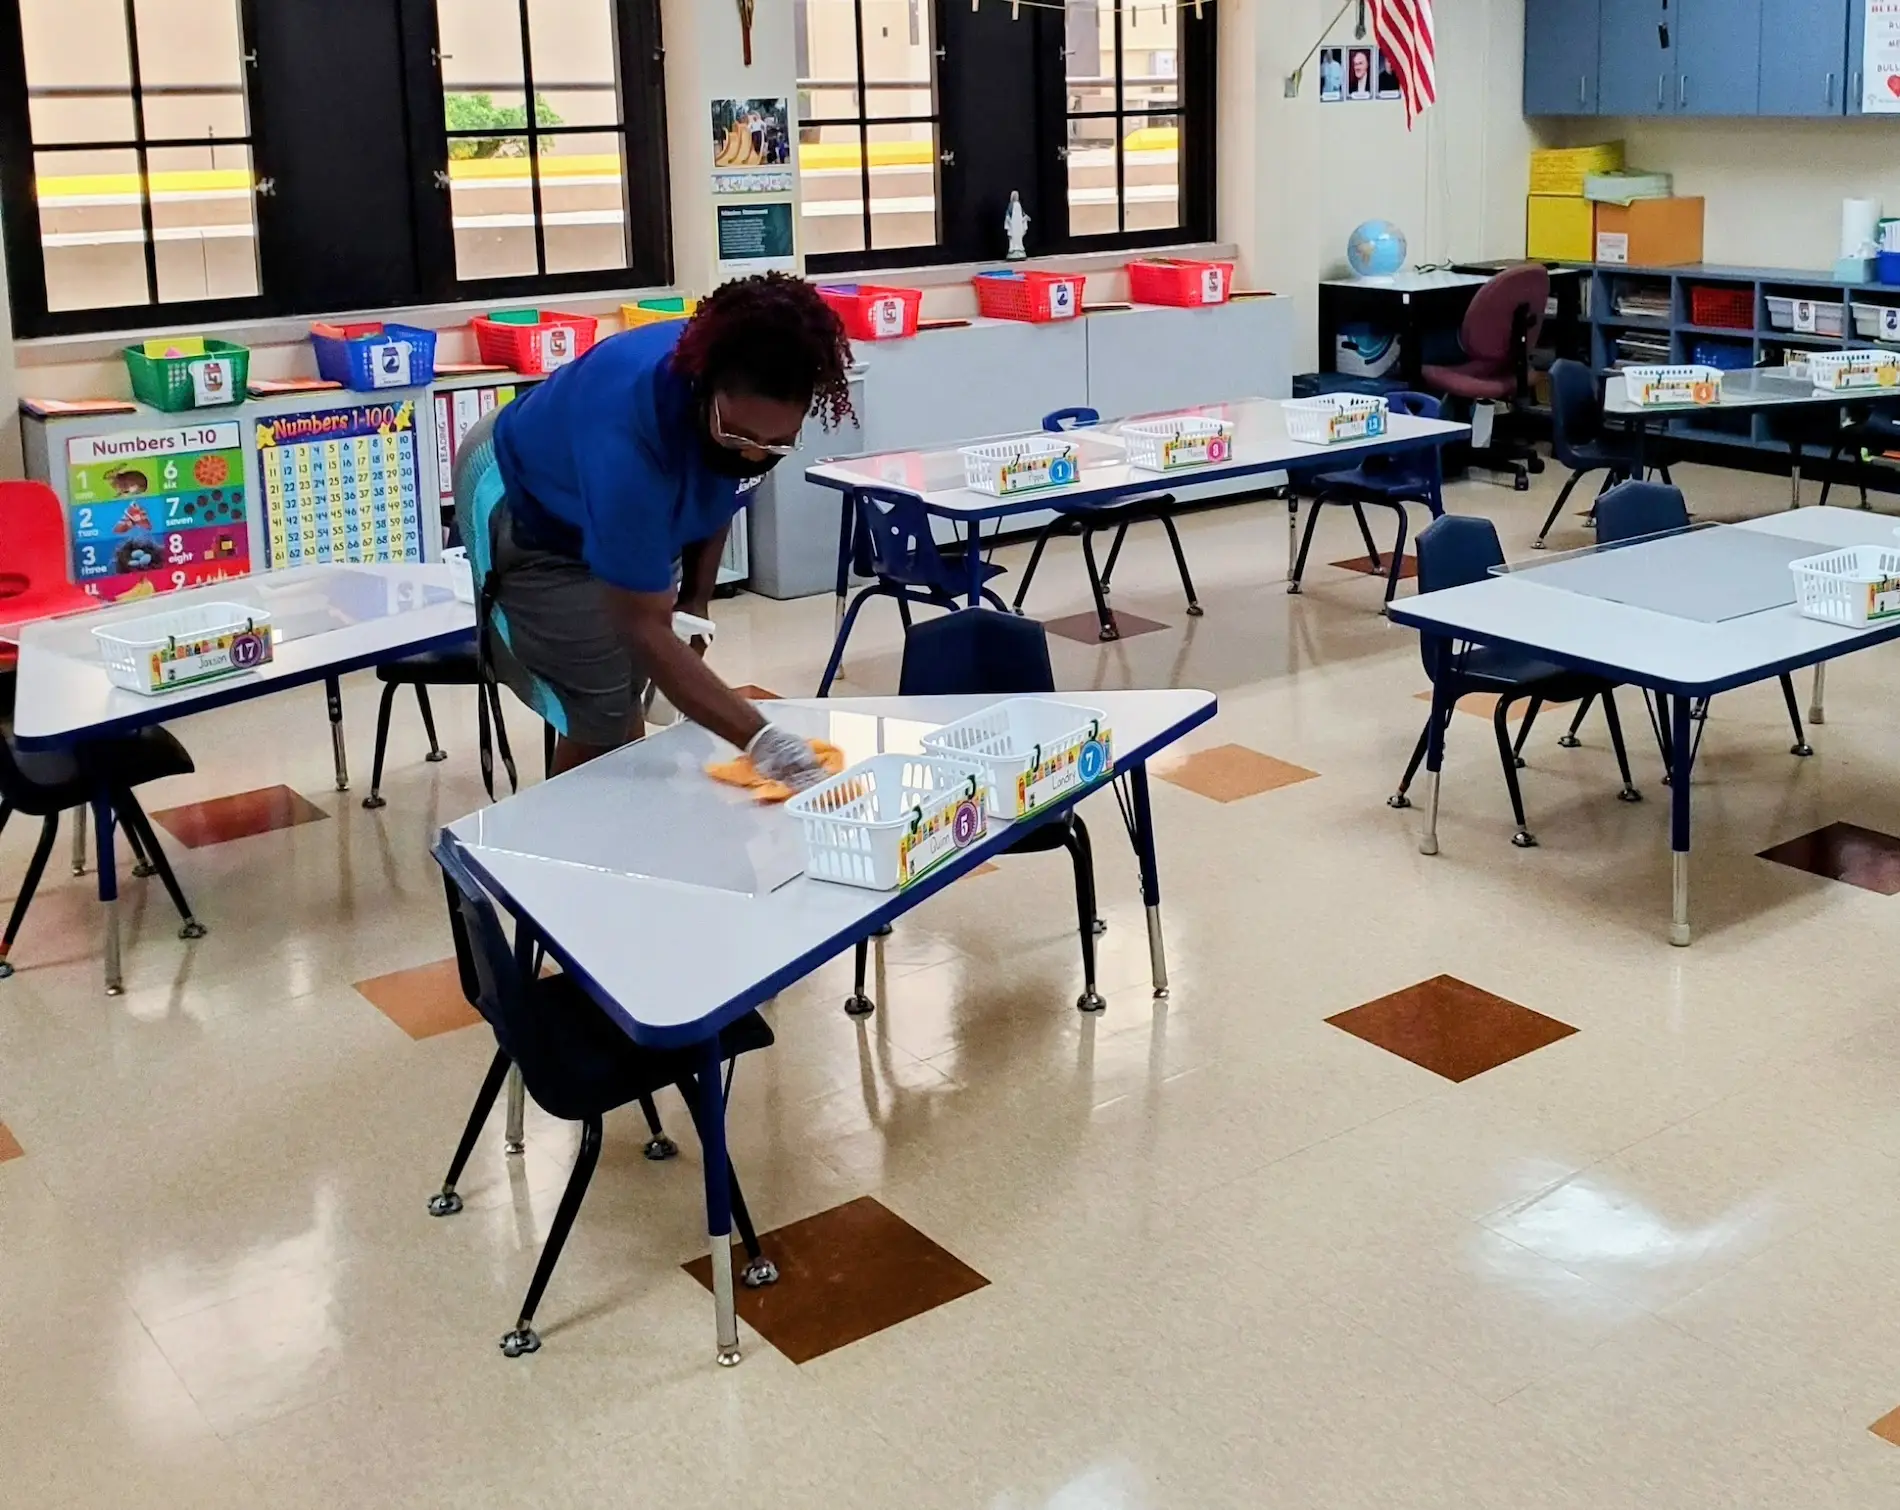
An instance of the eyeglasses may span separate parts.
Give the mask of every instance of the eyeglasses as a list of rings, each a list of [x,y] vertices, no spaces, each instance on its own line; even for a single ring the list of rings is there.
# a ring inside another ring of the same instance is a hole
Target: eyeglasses
[[[714,442],[723,448],[735,451],[755,451],[782,458],[791,456],[798,450],[802,436],[802,430],[788,443],[769,443],[749,436],[732,433],[725,428],[721,415],[719,399],[715,393],[709,405],[710,434]]]

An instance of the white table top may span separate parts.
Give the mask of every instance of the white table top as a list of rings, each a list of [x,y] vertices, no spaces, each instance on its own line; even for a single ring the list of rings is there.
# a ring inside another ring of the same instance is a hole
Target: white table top
[[[1514,646],[1576,668],[1673,693],[1704,696],[1900,637],[1900,622],[1891,621],[1866,629],[1839,628],[1802,616],[1792,604],[1719,622],[1700,622],[1541,584],[1536,569],[1520,569],[1463,586],[1394,602],[1390,617],[1408,626],[1488,644]],[[1737,526],[1835,547],[1858,544],[1895,545],[1895,519],[1880,514],[1830,507],[1788,511]]]
[[[732,754],[722,740],[684,723],[452,823],[445,832],[500,903],[532,922],[556,957],[637,1040],[662,1047],[698,1042],[1008,845],[1010,828],[991,819],[989,834],[904,892],[878,892],[805,878],[796,821],[780,807],[759,806],[743,791],[717,785],[703,774],[703,765]],[[880,752],[917,752],[923,734],[999,699],[960,697],[839,699],[772,705],[772,718],[786,728],[840,745],[850,763]],[[1207,691],[1175,690],[1058,694],[1107,713],[1118,768],[1140,762],[1214,715],[1217,700]]]
[[[1078,504],[1107,503],[1117,498],[1280,471],[1332,465],[1347,469],[1369,456],[1448,442],[1469,434],[1467,424],[1390,414],[1387,434],[1376,439],[1316,445],[1292,440],[1287,433],[1282,401],[1250,398],[1147,415],[1067,432],[1079,449],[1080,473],[1077,483],[998,498],[964,486],[965,468],[959,448],[889,452],[824,461],[806,471],[809,482],[843,490],[872,484],[917,496],[932,513],[951,517],[988,518]],[[1158,473],[1130,467],[1118,430],[1133,419],[1204,415],[1231,420],[1235,426],[1233,457],[1227,462]],[[1029,431],[1010,436],[977,438],[963,444],[1050,438],[1045,431]]]
[[[1614,375],[1605,383],[1604,412],[1626,417],[1675,416],[1725,411],[1740,412],[1792,407],[1840,406],[1849,403],[1873,401],[1900,401],[1900,389],[1885,389],[1841,391],[1817,390],[1809,379],[1792,377],[1787,367],[1736,370],[1724,373],[1720,400],[1710,405],[1681,404],[1640,406],[1631,402],[1620,374]]]
[[[1442,269],[1426,271],[1405,269],[1394,275],[1368,278],[1352,277],[1321,280],[1323,286],[1374,291],[1389,291],[1406,294],[1447,289],[1477,287],[1489,281],[1489,276]]]
[[[110,733],[120,733],[426,649],[447,647],[472,636],[475,608],[454,598],[452,567],[437,564],[308,566],[247,577],[26,625],[18,631],[19,657],[13,737],[22,748],[43,748]],[[114,687],[104,670],[92,629],[210,602],[230,602],[269,611],[274,640],[273,660],[252,671],[152,697]]]

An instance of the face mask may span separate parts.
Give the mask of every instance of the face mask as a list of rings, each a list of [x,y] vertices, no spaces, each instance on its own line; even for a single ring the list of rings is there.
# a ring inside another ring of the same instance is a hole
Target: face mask
[[[782,458],[768,453],[756,461],[747,457],[741,452],[721,445],[702,435],[700,448],[703,466],[717,476],[737,480],[755,480],[771,472]]]

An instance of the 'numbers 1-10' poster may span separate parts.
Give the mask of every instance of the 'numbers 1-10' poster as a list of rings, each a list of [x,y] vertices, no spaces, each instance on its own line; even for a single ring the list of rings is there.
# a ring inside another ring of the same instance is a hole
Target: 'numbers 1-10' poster
[[[86,591],[107,600],[144,596],[247,574],[250,570],[244,461],[239,423],[225,420],[158,431],[121,431],[71,439],[67,446],[68,528],[75,581]]]

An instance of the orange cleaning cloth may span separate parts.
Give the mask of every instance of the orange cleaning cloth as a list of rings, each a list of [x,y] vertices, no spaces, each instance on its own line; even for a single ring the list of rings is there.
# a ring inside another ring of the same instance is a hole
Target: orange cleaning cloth
[[[729,762],[708,764],[705,768],[706,774],[716,781],[749,789],[757,802],[770,804],[784,802],[793,795],[792,789],[781,782],[764,777],[759,773],[748,755],[743,754]],[[819,762],[830,776],[838,774],[845,768],[844,753],[837,747],[823,741],[811,740],[809,745]]]

